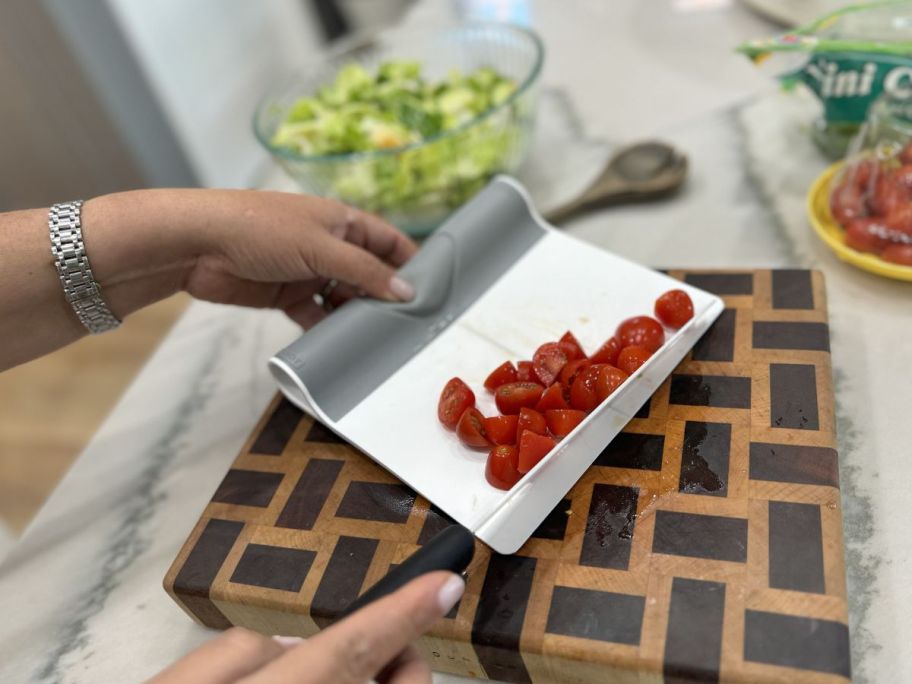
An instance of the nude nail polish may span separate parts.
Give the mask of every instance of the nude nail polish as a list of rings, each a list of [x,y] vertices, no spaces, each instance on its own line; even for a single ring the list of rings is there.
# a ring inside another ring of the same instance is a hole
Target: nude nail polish
[[[438,602],[441,608],[443,614],[447,614],[460,599],[463,595],[465,590],[465,583],[462,577],[454,574],[444,583],[438,591]]]

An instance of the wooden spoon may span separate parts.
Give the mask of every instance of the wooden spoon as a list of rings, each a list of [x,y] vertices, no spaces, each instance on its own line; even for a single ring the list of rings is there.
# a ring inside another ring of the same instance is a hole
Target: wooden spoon
[[[645,201],[673,194],[682,184],[687,174],[687,157],[669,145],[658,141],[645,141],[623,148],[611,157],[598,177],[577,197],[546,213],[543,217],[550,223],[562,222],[582,211],[622,203]]]

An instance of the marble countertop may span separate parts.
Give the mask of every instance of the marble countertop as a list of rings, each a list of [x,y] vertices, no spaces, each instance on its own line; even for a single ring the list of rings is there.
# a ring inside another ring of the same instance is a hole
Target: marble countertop
[[[912,528],[906,524],[912,429],[905,378],[912,366],[912,286],[867,275],[839,262],[811,233],[804,212],[805,189],[827,164],[810,142],[809,126],[817,111],[807,98],[780,93],[729,50],[739,40],[771,29],[739,7],[684,14],[670,1],[660,13],[649,3],[586,0],[571,4],[533,3],[533,21],[550,49],[544,85],[562,94],[576,111],[578,144],[602,145],[655,133],[681,147],[690,156],[692,173],[683,193],[671,200],[648,206],[617,208],[585,216],[567,226],[568,233],[655,267],[798,267],[822,269],[828,288],[837,410],[854,673],[858,682],[912,680]],[[298,333],[280,314],[195,303],[168,336],[0,568],[0,681],[61,682],[140,681],[213,635],[191,622],[160,588],[166,570],[275,389],[264,362]],[[407,18],[403,31],[439,22],[441,11],[424,2]]]

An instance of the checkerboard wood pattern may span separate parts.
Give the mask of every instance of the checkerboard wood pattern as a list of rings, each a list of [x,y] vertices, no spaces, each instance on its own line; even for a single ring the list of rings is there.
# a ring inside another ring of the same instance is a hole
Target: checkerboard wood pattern
[[[670,272],[674,276],[723,296],[727,306],[718,321],[515,555],[499,556],[479,542],[463,600],[419,645],[436,670],[511,682],[698,681],[765,682],[835,682],[850,679],[845,578],[826,303],[822,275],[808,270],[739,272]],[[238,624],[267,633],[308,635],[331,622],[344,606],[448,524],[446,516],[378,466],[285,401],[277,397],[225,477],[165,578],[165,588],[194,619],[216,629]]]

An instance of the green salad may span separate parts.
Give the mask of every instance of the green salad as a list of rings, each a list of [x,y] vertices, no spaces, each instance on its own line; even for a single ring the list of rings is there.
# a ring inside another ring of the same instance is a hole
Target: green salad
[[[512,102],[469,126],[463,126],[483,113],[505,103],[517,89],[517,83],[487,66],[466,74],[453,70],[445,80],[433,81],[423,77],[420,63],[411,61],[384,62],[373,75],[359,64],[350,64],[341,69],[334,82],[319,89],[315,94],[295,100],[284,114],[271,140],[273,146],[294,153],[280,158],[292,174],[315,191],[333,195],[366,209],[388,214],[441,205],[450,209],[464,202],[498,172],[516,169],[530,113],[523,111],[522,103]],[[402,148],[399,152],[320,160],[295,158],[295,153],[308,157],[377,152]],[[448,137],[439,134],[464,127]],[[304,166],[320,164],[319,171]],[[419,144],[435,137],[428,145]]]

